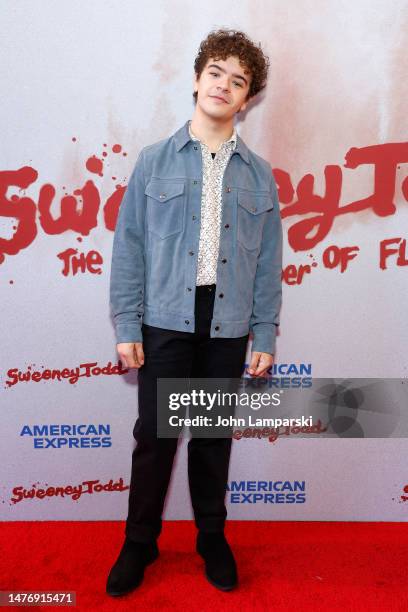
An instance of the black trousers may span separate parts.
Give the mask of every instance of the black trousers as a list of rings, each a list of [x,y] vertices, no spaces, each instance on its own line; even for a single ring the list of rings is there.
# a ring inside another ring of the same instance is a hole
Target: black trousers
[[[150,541],[157,538],[161,532],[163,508],[178,444],[178,438],[157,438],[157,378],[240,378],[244,368],[248,335],[237,338],[210,338],[210,330],[216,285],[205,285],[196,287],[195,314],[195,333],[190,333],[164,329],[143,324],[142,328],[145,363],[138,371],[138,391],[139,413],[132,433],[137,443],[132,455],[132,464],[128,514],[125,530],[126,536],[135,541]],[[204,438],[192,437],[188,444],[188,475],[190,492],[196,527],[204,531],[223,530],[227,514],[225,500],[232,438]]]

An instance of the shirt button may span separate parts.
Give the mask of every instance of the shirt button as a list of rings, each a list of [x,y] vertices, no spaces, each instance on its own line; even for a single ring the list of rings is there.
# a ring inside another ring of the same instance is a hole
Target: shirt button
[[[189,255],[192,255],[190,256],[194,255],[194,252],[193,251],[189,251]]]
[[[257,210],[257,208],[255,207],[253,207],[251,208],[252,212],[256,212]]]
[[[194,146],[194,149],[197,150],[199,148],[196,146]]]
[[[228,228],[230,227],[228,223],[226,224],[225,225],[225,226],[223,227]]]
[[[198,184],[198,182],[199,181],[195,180],[193,182],[194,185]]]
[[[191,292],[192,290],[192,288],[191,287],[187,287],[187,291]]]
[[[223,292],[222,294],[221,292],[219,295],[220,298],[223,298],[224,296]]]
[[[160,199],[162,199],[166,197],[166,194],[165,193],[161,193],[159,196]]]
[[[229,186],[226,187],[226,192],[231,192],[231,187]]]
[[[221,260],[224,265],[227,261],[227,260],[228,259],[224,258]]]
[[[215,331],[219,331],[220,327],[218,325],[216,326],[215,327]]]
[[[185,320],[185,324],[189,324],[189,320]]]
[[[194,215],[192,216],[192,220],[196,220],[197,217]]]

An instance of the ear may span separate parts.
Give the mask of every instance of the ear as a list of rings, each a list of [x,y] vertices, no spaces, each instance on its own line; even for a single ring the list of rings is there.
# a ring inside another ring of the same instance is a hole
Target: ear
[[[198,90],[198,82],[197,75],[198,74],[194,73],[193,80],[193,88],[194,92],[197,92]]]

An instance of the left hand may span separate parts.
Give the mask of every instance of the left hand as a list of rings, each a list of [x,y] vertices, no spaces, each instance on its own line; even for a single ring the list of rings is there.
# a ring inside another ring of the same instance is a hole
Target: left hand
[[[273,365],[274,357],[272,354],[263,352],[251,352],[251,360],[250,364],[248,368],[248,373],[252,376],[256,377],[258,376],[262,377],[269,368]]]

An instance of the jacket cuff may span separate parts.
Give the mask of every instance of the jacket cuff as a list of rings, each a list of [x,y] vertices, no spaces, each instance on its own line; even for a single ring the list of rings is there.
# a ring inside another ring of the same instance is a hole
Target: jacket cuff
[[[117,343],[130,343],[143,342],[143,338],[141,328],[141,323],[135,322],[127,323],[117,324],[115,329],[116,333],[116,339]]]
[[[253,334],[252,351],[268,353],[274,355],[275,351],[276,339],[276,331],[277,327],[275,324],[265,323],[258,323],[253,325],[252,330]]]

